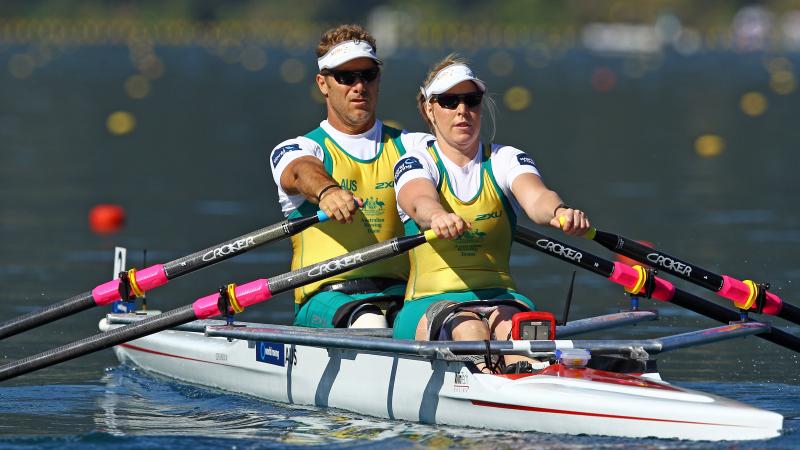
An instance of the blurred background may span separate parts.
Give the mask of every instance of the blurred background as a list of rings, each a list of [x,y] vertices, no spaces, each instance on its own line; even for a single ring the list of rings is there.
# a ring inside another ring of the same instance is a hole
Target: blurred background
[[[275,144],[314,129],[326,112],[313,81],[316,70],[314,49],[322,31],[341,23],[363,23],[378,39],[378,54],[384,61],[379,117],[410,130],[424,130],[413,99],[430,65],[453,50],[469,58],[499,105],[496,141],[524,149],[536,160],[546,182],[571,204],[585,210],[599,228],[651,242],[663,250],[720,273],[772,283],[772,289],[788,301],[798,301],[800,226],[797,180],[800,105],[796,77],[800,47],[800,1],[496,1],[104,1],[51,1],[0,2],[0,287],[0,318],[6,319],[81,293],[111,278],[113,246],[127,246],[129,265],[140,266],[164,262],[282,220],[266,157]],[[728,378],[797,382],[797,357],[754,338],[689,350],[665,358],[664,376],[681,379],[717,379],[721,367],[731,369]],[[148,296],[151,308],[173,309],[230,282],[239,283],[288,271],[291,247],[284,241],[174,281]],[[559,316],[573,268],[546,256],[516,246],[512,265],[520,289]],[[102,311],[91,311],[6,340],[0,346],[0,357],[14,359],[94,333]],[[590,273],[578,272],[571,317],[578,318],[628,307],[622,289]],[[662,311],[660,323],[601,337],[654,337],[714,324],[675,307],[645,303]],[[109,351],[25,378],[24,383],[85,379],[116,363]],[[292,321],[291,298],[286,294],[244,313],[241,320]],[[113,204],[121,225],[104,230],[90,228],[89,211],[102,204]],[[593,253],[613,257],[590,241],[568,240]],[[713,295],[677,281],[678,286],[712,299]],[[558,230],[540,230],[558,238]]]

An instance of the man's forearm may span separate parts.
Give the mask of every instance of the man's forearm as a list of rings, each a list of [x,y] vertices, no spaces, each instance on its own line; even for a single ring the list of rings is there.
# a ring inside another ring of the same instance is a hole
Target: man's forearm
[[[301,194],[308,200],[314,203],[318,203],[317,195],[325,188],[332,185],[339,185],[325,170],[323,165],[317,161],[307,161],[303,159],[298,159],[289,165],[281,178],[281,183],[282,187],[286,193],[292,195]]]

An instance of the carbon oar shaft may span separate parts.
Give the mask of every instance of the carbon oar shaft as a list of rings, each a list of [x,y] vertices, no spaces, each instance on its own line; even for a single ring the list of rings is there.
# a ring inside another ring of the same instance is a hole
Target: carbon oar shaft
[[[638,281],[638,273],[629,266],[619,262],[612,262],[529,229],[522,227],[516,227],[515,240],[522,244],[602,276],[629,289],[636,287]],[[655,299],[672,303],[723,323],[727,323],[740,320],[740,316],[737,312],[718,305],[675,287],[669,282],[658,277],[654,277],[654,289],[652,295]],[[789,349],[800,352],[800,338],[791,334],[778,329],[773,328],[769,331],[757,336]],[[642,292],[642,288],[637,293]]]
[[[15,377],[142,337],[195,320],[212,318],[221,314],[218,301],[221,294],[215,293],[198,299],[193,303],[143,320],[134,324],[106,331],[90,337],[10,363],[0,368],[0,382]],[[435,234],[429,231],[427,233],[396,238],[369,246],[313,265],[266,279],[261,279],[238,286],[228,285],[229,299],[230,303],[242,309],[264,301],[277,294],[402,253],[435,238]]]
[[[676,276],[712,291],[723,297],[733,301],[736,306],[751,310],[756,310],[754,302],[760,288],[754,282],[747,280],[743,282],[727,275],[720,275],[656,249],[648,247],[637,242],[619,235],[599,230],[591,229],[587,236],[607,249]],[[796,324],[800,324],[800,308],[794,305],[783,302],[777,295],[767,291],[762,293],[765,297],[762,313],[778,316]]]
[[[257,247],[297,233],[317,223],[327,220],[327,216],[320,211],[317,215],[287,220],[252,232],[180,258],[164,264],[157,264],[135,272],[135,283],[144,292],[165,284],[170,280],[228,259]],[[7,321],[0,324],[0,340],[36,327],[100,305],[106,305],[121,299],[120,290],[121,280],[115,279],[96,287],[92,290]]]

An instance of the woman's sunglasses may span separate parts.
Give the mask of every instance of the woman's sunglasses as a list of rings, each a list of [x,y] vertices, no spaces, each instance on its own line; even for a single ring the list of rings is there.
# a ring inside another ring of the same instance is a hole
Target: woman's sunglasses
[[[437,102],[442,107],[446,109],[456,109],[460,103],[464,103],[468,108],[473,108],[481,104],[483,95],[483,92],[471,92],[473,93],[459,94],[437,94],[432,97],[432,100]]]
[[[333,70],[326,69],[320,73],[323,75],[330,75],[340,84],[350,86],[354,84],[359,80],[361,80],[366,84],[375,80],[380,72],[377,67],[372,69],[357,71]]]

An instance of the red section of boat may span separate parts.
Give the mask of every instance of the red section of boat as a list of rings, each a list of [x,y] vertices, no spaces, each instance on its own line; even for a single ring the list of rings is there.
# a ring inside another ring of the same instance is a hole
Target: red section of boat
[[[535,412],[555,414],[573,415],[606,418],[631,420],[690,424],[735,427],[742,427],[742,425],[727,424],[687,421],[630,416],[606,414],[581,411],[575,411],[517,405],[504,404],[475,400],[471,400],[472,404],[478,406],[507,409],[520,410]]]
[[[133,350],[151,354],[173,358],[186,360],[218,365],[228,366],[235,367],[231,365],[219,362],[198,359],[192,358],[156,351],[126,343],[122,344],[119,346]]]
[[[672,391],[679,391],[681,390],[667,384],[628,374],[616,373],[588,368],[578,369],[571,369],[559,364],[549,366],[536,374],[497,374],[497,376],[514,380],[532,376],[549,376],[578,379],[589,381],[620,385],[640,387]]]

